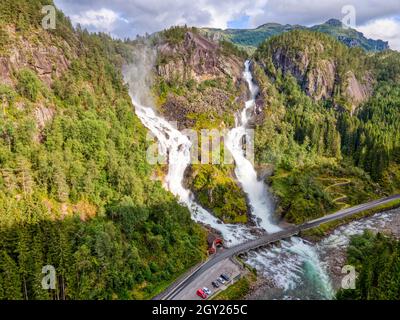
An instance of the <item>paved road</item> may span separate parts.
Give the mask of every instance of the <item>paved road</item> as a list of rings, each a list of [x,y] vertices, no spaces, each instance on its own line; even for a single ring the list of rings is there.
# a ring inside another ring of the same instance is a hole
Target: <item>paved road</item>
[[[197,297],[196,291],[200,288],[206,287],[212,290],[216,294],[221,290],[225,290],[225,285],[220,285],[220,288],[216,289],[213,287],[212,282],[219,278],[221,274],[227,274],[232,280],[243,273],[242,267],[239,263],[235,263],[229,258],[219,262],[205,272],[202,273],[192,281],[187,284],[182,290],[177,292],[173,299],[176,300],[202,300],[198,295]]]
[[[400,200],[400,195],[395,195],[393,196],[373,201],[353,207],[341,210],[335,213],[304,223],[304,224],[288,228],[276,233],[264,235],[258,239],[249,241],[233,247],[228,248],[215,255],[204,263],[193,270],[187,275],[180,279],[172,285],[163,293],[154,298],[162,301],[163,300],[174,299],[175,296],[198,277],[219,262],[223,260],[242,253],[259,248],[271,243],[296,235],[301,231],[311,229],[323,224],[348,217],[369,209],[372,209],[398,199]]]

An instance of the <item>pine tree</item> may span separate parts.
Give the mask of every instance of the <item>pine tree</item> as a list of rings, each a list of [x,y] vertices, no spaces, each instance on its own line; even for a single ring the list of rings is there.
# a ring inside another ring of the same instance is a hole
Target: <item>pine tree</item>
[[[3,295],[5,299],[12,300],[19,300],[23,299],[22,289],[22,285],[17,266],[14,260],[13,260],[4,250],[0,252],[0,272],[2,275],[2,285]]]

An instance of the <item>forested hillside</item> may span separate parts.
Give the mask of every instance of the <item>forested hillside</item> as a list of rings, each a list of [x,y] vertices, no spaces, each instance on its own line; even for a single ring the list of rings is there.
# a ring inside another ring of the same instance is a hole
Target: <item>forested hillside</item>
[[[68,19],[57,11],[57,29],[45,31],[41,27],[41,6],[52,1],[3,0],[0,4],[0,101],[1,105],[0,120],[0,299],[109,299],[148,298],[157,293],[173,279],[204,256],[205,235],[201,228],[193,222],[187,209],[180,206],[172,195],[164,191],[160,183],[151,180],[153,168],[146,161],[146,131],[136,116],[119,70],[123,60],[128,59],[129,47],[120,41],[113,41],[106,35],[90,35],[85,31],[73,29]],[[48,291],[41,288],[42,268],[47,264],[56,268],[57,289]]]
[[[355,267],[357,271],[356,288],[354,289],[340,290],[337,295],[337,299],[344,300],[400,300],[400,242],[390,237],[380,234],[375,235],[371,233],[367,232],[362,235],[353,237],[347,252],[347,263]]]
[[[168,165],[151,166],[146,159],[147,131],[137,117],[121,73],[121,67],[131,59],[136,46],[149,45],[156,54],[152,91],[158,113],[167,119],[176,122],[178,129],[214,129],[221,133],[235,126],[235,113],[242,110],[249,94],[243,74],[243,62],[250,57],[252,73],[260,89],[251,123],[256,129],[255,152],[256,168],[270,186],[277,203],[276,214],[287,222],[300,223],[346,207],[400,192],[400,54],[386,49],[385,43],[366,39],[354,30],[341,33],[335,20],[310,31],[299,26],[263,25],[255,31],[231,32],[222,38],[193,27],[173,27],[148,37],[122,41],[103,34],[91,34],[79,27],[73,28],[68,18],[58,11],[56,30],[46,30],[41,27],[43,5],[52,4],[51,0],[2,0],[0,4],[0,299],[143,299],[153,297],[180,275],[206,256],[206,232],[161,184]],[[193,192],[198,203],[226,223],[255,224],[249,217],[250,205],[235,175],[233,164],[192,164],[185,171],[184,185]],[[394,298],[398,289],[398,242],[387,237],[366,235],[355,239],[348,258],[362,269],[358,290],[342,298]],[[42,289],[42,268],[47,265],[55,266],[57,281],[55,290]],[[207,150],[223,159],[224,149],[213,145]],[[250,44],[260,46],[247,51],[239,49]],[[374,288],[376,277],[381,285]],[[353,248],[358,245],[362,253]],[[387,271],[377,276],[379,270]]]
[[[278,210],[287,220],[298,223],[316,216],[386,194],[392,194],[400,191],[399,151],[400,135],[399,119],[400,109],[399,89],[400,84],[396,70],[400,60],[400,53],[390,51],[368,56],[359,48],[350,49],[327,35],[308,31],[293,31],[273,38],[261,45],[256,53],[254,70],[261,89],[261,99],[264,105],[263,114],[259,117],[256,141],[256,156],[259,163],[272,163],[276,166],[270,181],[273,190],[280,200]]]

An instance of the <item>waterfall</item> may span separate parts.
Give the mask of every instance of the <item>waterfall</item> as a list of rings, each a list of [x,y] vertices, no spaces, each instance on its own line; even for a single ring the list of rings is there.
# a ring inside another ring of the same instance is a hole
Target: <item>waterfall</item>
[[[224,238],[225,244],[229,246],[238,244],[255,237],[253,233],[254,227],[241,225],[225,224],[199,205],[197,204],[191,191],[185,188],[183,184],[185,170],[190,163],[191,158],[190,151],[192,145],[188,137],[178,130],[162,117],[156,113],[150,89],[152,68],[154,64],[155,52],[147,48],[135,53],[134,63],[124,68],[124,78],[129,87],[129,92],[137,115],[145,127],[147,127],[158,140],[160,153],[168,158],[168,170],[165,180],[164,187],[176,196],[180,202],[188,207],[194,220],[209,226],[220,232]],[[272,233],[281,229],[272,223],[273,206],[264,182],[257,179],[257,174],[250,160],[246,158],[242,145],[243,137],[247,137],[248,124],[255,107],[255,99],[259,88],[254,84],[250,69],[250,62],[246,61],[243,75],[247,82],[250,93],[250,98],[245,104],[245,108],[236,118],[236,126],[228,133],[226,144],[235,161],[235,173],[244,191],[247,195],[252,214],[256,219],[256,224],[267,232]],[[282,260],[280,268],[269,268],[275,263],[279,263],[280,256],[279,251],[266,249],[253,253],[256,257],[247,261],[264,270],[273,270],[273,275],[279,284],[287,289],[295,287],[300,276],[302,267],[308,267],[303,270],[303,274],[309,270],[315,270],[314,274],[319,282],[323,283],[322,290],[329,291],[329,282],[325,278],[326,274],[313,247],[299,238],[293,238],[289,241],[285,242],[286,252],[293,256],[288,261]]]
[[[164,187],[177,197],[180,202],[188,207],[194,220],[209,226],[221,233],[227,246],[235,245],[247,240],[254,239],[251,228],[241,225],[225,224],[205,209],[195,202],[193,194],[183,186],[184,174],[191,160],[190,150],[192,144],[188,137],[175,128],[172,124],[156,113],[151,91],[150,89],[152,68],[155,60],[155,52],[146,47],[134,53],[134,62],[123,69],[125,82],[129,85],[129,92],[137,115],[143,124],[158,140],[160,154],[168,158],[168,170],[165,180]]]
[[[256,172],[253,165],[245,154],[242,145],[243,137],[247,137],[246,144],[252,143],[251,139],[248,134],[248,126],[255,108],[255,101],[259,88],[254,84],[250,68],[250,61],[246,61],[243,75],[248,85],[250,93],[250,99],[245,103],[245,107],[242,111],[236,118],[236,127],[229,131],[227,137],[226,146],[231,153],[235,161],[235,172],[236,176],[248,198],[252,215],[256,216],[256,224],[270,233],[282,230],[271,222],[271,218],[274,212],[272,202],[267,191],[265,184],[262,180],[258,180]]]

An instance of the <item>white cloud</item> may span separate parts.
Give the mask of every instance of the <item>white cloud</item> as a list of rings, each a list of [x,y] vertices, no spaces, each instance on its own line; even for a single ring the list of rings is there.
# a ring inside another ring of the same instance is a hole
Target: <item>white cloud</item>
[[[342,9],[344,6],[351,5],[356,9],[357,24],[364,24],[368,21],[374,18],[392,16],[400,13],[400,1],[398,0],[310,0],[269,0],[264,7],[263,12],[251,17],[252,25],[255,26],[268,22],[273,22],[295,24],[311,25],[323,22],[331,18],[342,19]]]
[[[115,26],[116,21],[120,18],[118,16],[113,10],[102,8],[98,10],[90,10],[86,11],[81,14],[75,14],[71,15],[71,21],[75,24],[79,24],[83,27],[88,28],[94,28],[98,31],[108,32],[112,32]]]
[[[390,47],[395,50],[400,50],[400,21],[393,18],[389,18],[385,19],[378,19],[371,22],[363,26],[358,27],[357,30],[363,33],[367,37],[374,39],[381,39],[389,42]]]
[[[395,16],[400,16],[400,0],[261,0],[197,0],[193,1],[181,0],[55,0],[56,5],[60,7],[67,15],[73,17],[74,22],[80,21],[84,25],[90,26],[92,31],[106,31],[121,37],[133,37],[137,34],[150,33],[175,25],[186,24],[190,26],[226,28],[229,21],[240,19],[244,15],[248,16],[251,28],[269,22],[310,25],[320,23],[332,18],[341,18],[343,5],[352,5],[356,8],[357,20],[358,25],[364,25],[370,21],[378,19],[384,19]]]

